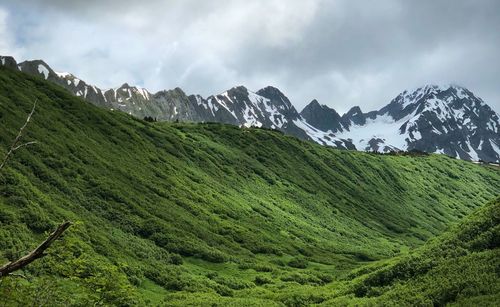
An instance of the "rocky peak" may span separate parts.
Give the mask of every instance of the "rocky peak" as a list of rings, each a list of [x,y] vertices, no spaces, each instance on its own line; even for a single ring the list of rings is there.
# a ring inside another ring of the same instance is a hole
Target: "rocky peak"
[[[248,95],[248,89],[244,86],[240,85],[232,88],[227,91],[226,92],[226,93],[230,93],[244,95]]]
[[[18,64],[18,68],[22,71],[33,75],[37,75],[41,76],[45,79],[49,79],[49,77],[56,78],[57,78],[57,76],[53,70],[51,69],[49,65],[42,60],[32,60],[28,61],[25,61]]]
[[[353,106],[347,113],[342,116],[343,121],[350,124],[351,123],[357,125],[364,125],[366,122],[366,118],[361,109],[359,106]]]
[[[321,105],[315,98],[301,111],[300,115],[311,125],[324,131],[329,131],[336,132],[343,131],[344,127],[342,119],[340,115],[333,109],[325,105]]]
[[[276,88],[271,86],[267,86],[267,87],[261,89],[256,92],[256,94],[267,98],[270,100],[274,101],[278,101],[285,105],[287,108],[291,108],[292,106],[291,102],[289,100],[280,90]]]
[[[154,93],[154,97],[164,99],[168,99],[169,97],[174,98],[178,98],[187,99],[188,97],[182,89],[178,87],[176,87],[176,88],[168,90],[164,90],[160,91],[155,94]]]
[[[445,107],[455,105],[455,107],[473,97],[473,93],[462,87],[454,85],[435,85],[431,84],[412,90],[406,90],[400,94],[387,105],[378,111],[379,115],[387,114],[397,121],[415,112],[420,113],[430,108],[436,108],[438,104],[442,104]]]
[[[299,114],[288,98],[288,97],[283,94],[278,88],[272,86],[268,86],[261,89],[256,92],[257,95],[264,97],[270,100],[273,105],[286,117],[290,120],[295,120],[299,118]]]
[[[325,107],[327,106],[325,105],[320,105],[318,101],[316,100],[318,99],[313,99],[304,109],[308,108],[315,109],[319,110],[324,108]]]
[[[271,86],[267,86],[267,87],[260,89],[255,93],[259,95],[267,98],[271,100],[281,101],[288,105],[292,105],[291,104],[289,100],[278,88]]]
[[[13,57],[9,56],[0,56],[0,60],[1,66],[4,66],[13,69],[18,69],[17,63],[15,59]]]

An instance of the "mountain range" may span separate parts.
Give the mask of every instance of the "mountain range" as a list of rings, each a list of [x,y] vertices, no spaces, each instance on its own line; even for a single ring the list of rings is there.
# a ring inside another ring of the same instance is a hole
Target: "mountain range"
[[[130,85],[126,83],[119,87],[105,90],[85,82],[71,73],[57,72],[42,60],[25,61],[18,64],[13,57],[0,57],[1,64],[26,73],[39,76],[62,86],[75,95],[81,97],[95,105],[109,109],[121,111],[140,118],[148,117],[160,121],[218,122],[245,127],[251,126],[275,129],[297,137],[337,148],[386,153],[391,152],[416,150],[431,153],[439,153],[465,160],[495,162],[500,161],[500,116],[480,98],[464,87],[453,85],[440,86],[436,85],[429,85],[403,92],[381,109],[365,113],[357,105],[341,116],[334,109],[313,100],[299,113],[290,101],[279,89],[269,86],[254,92],[243,86],[234,87],[222,93],[205,98],[199,95],[189,95],[179,88],[151,93],[146,89]]]

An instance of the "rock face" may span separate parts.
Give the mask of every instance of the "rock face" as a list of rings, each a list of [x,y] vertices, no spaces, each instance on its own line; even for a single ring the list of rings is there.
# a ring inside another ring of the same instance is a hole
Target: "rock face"
[[[345,127],[344,125],[344,121],[340,115],[334,110],[325,105],[320,105],[318,101],[314,99],[301,111],[300,115],[311,125],[320,129],[324,131],[331,131],[335,133],[344,131]]]
[[[122,111],[139,118],[150,117],[160,121],[169,121],[218,122],[247,127],[253,126],[275,129],[300,138],[339,148],[383,152],[414,149],[434,153],[441,153],[467,160],[481,160],[493,162],[500,160],[500,126],[498,114],[471,92],[459,86],[439,86],[431,85],[401,93],[387,105],[379,110],[365,113],[357,106],[341,116],[333,109],[321,104],[314,100],[302,110],[299,114],[290,101],[279,89],[269,86],[254,92],[243,86],[234,87],[223,93],[204,98],[199,95],[188,95],[179,88],[151,93],[145,89],[125,84],[117,88],[104,90],[89,84],[70,73],[55,72],[42,60],[27,61],[17,64],[14,58],[0,56],[0,65],[44,78],[60,85],[72,93],[100,107]]]
[[[492,162],[500,160],[500,130],[499,115],[471,92],[463,87],[450,85],[445,86],[429,85],[410,91],[405,91],[392,100],[389,104],[377,111],[363,113],[358,107],[354,107],[339,120],[336,112],[321,110],[317,108],[316,103],[308,105],[301,114],[309,120],[315,120],[319,115],[304,114],[305,110],[314,110],[323,114],[332,114],[329,121],[322,117],[322,125],[332,131],[337,138],[346,139],[352,142],[358,150],[386,152],[393,150],[418,150],[431,153],[442,153],[465,160],[482,160]]]

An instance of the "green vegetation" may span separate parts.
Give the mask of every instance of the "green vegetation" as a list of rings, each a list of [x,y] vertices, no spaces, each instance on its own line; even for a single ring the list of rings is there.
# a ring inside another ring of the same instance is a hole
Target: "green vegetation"
[[[376,268],[372,273],[364,274],[353,282],[352,292],[357,297],[374,297],[375,301],[379,303],[390,301],[398,305],[426,305],[441,306],[451,302],[461,305],[474,305],[478,306],[497,305],[500,300],[500,198],[475,212],[461,223],[448,232],[407,256],[389,261],[381,268]]]
[[[198,305],[217,304],[239,306],[298,306],[323,303],[336,305],[387,301],[429,304],[462,300],[464,304],[499,299],[491,294],[498,290],[497,262],[491,257],[497,255],[498,221],[478,239],[460,241],[462,235],[453,232],[408,255],[409,251],[446,230],[449,226],[497,196],[500,189],[500,170],[438,155],[420,156],[386,156],[327,148],[265,129],[244,129],[218,124],[160,123],[136,119],[122,113],[102,110],[72,96],[63,89],[38,78],[0,68],[0,155],[4,154],[36,99],[38,106],[25,140],[38,140],[38,144],[17,152],[0,176],[0,263],[15,259],[33,248],[61,221],[69,219],[75,223],[60,241],[52,245],[48,256],[30,265],[23,273],[26,278],[7,277],[0,282],[0,305],[180,305]],[[466,226],[481,222],[486,212],[498,209],[498,205],[490,205],[466,220]],[[473,284],[471,279],[489,277],[490,285]],[[468,268],[479,272],[459,279],[459,273]],[[464,284],[477,285],[462,293]],[[458,278],[448,287],[445,281]]]
[[[498,306],[500,299],[500,197],[477,210],[449,231],[431,240],[426,244],[407,255],[396,257],[392,259],[379,261],[354,270],[341,281],[334,282],[324,286],[305,289],[301,287],[288,289],[288,295],[299,305],[313,304],[320,302],[322,306],[344,306],[348,305],[387,306]]]

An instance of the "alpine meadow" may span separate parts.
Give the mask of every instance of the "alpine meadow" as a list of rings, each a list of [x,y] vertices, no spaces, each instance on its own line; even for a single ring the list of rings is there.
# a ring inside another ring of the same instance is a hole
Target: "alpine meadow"
[[[1,173],[1,249],[3,262],[15,260],[36,246],[62,221],[71,220],[75,224],[48,251],[44,257],[23,269],[24,278],[9,276],[2,278],[0,287],[3,305],[177,305],[276,305],[299,306],[313,304],[335,305],[380,302],[396,304],[413,303],[441,305],[450,302],[495,303],[498,299],[498,241],[500,202],[487,203],[499,195],[500,171],[497,166],[479,165],[441,155],[413,154],[384,155],[334,149],[297,139],[269,129],[243,128],[213,123],[202,124],[147,122],[120,112],[100,109],[40,78],[2,67],[0,71],[1,132],[2,148],[8,148],[35,100],[38,105],[24,138],[38,142],[17,152]],[[435,236],[439,237],[420,248],[426,241]],[[462,220],[463,226],[448,228]]]
[[[500,94],[498,83],[500,44],[500,2],[467,0],[375,1],[351,0],[181,0],[71,0],[0,0],[0,307],[161,307],[165,306],[236,307],[381,306],[500,307]]]

